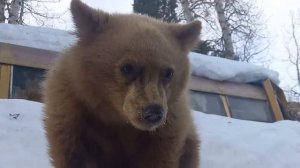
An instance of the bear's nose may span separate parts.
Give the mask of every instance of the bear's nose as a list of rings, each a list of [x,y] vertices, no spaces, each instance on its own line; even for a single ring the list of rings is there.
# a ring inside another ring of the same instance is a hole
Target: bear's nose
[[[149,105],[144,108],[142,112],[142,118],[148,122],[151,123],[155,123],[159,121],[163,118],[163,115],[164,111],[162,106],[158,104],[151,104],[153,105]]]

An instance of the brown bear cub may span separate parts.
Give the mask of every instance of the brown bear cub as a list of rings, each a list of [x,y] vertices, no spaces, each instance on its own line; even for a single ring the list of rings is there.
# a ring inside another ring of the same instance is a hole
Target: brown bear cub
[[[45,127],[49,144],[49,152],[52,159],[52,163],[55,168],[199,168],[199,142],[188,105],[186,101],[187,89],[187,82],[189,78],[189,63],[187,55],[190,49],[198,39],[201,27],[198,21],[183,25],[165,23],[146,16],[134,14],[110,14],[89,7],[78,0],[72,0],[71,9],[78,39],[76,44],[64,52],[47,76],[45,83]]]

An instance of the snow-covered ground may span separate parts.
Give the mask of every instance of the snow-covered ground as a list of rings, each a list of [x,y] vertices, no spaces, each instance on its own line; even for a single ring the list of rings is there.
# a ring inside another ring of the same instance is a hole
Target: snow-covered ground
[[[198,130],[201,137],[202,144],[201,145],[201,162],[202,168],[300,168],[300,123],[293,121],[281,121],[274,123],[264,123],[226,118],[222,117],[223,116],[209,115],[199,112],[194,114]]]
[[[50,168],[50,164],[49,159],[47,153],[47,144],[42,124],[42,104],[35,102],[23,100],[14,100],[0,99],[0,168]]]
[[[210,115],[199,112],[193,112],[198,131],[201,136],[201,168],[300,168],[300,123],[292,121],[282,121],[274,123],[261,123],[257,122],[232,119],[214,115]],[[43,104],[24,100],[7,100],[1,99],[0,104],[0,168],[51,168],[47,151],[47,145],[42,123],[42,108]]]

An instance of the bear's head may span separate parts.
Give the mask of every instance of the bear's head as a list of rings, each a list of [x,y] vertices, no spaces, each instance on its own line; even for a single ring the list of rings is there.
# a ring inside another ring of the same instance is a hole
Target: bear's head
[[[189,63],[187,55],[189,50],[197,42],[201,27],[201,23],[198,21],[183,25],[162,22],[146,16],[135,14],[109,14],[102,11],[91,8],[78,0],[71,1],[71,10],[76,29],[76,33],[78,37],[78,41],[71,49],[68,55],[70,63],[68,70],[75,82],[77,95],[85,100],[89,107],[102,110],[95,110],[96,115],[106,122],[125,123],[129,123],[138,129],[143,130],[154,130],[165,123],[167,117],[172,111],[168,110],[178,102],[184,95],[189,75]]]

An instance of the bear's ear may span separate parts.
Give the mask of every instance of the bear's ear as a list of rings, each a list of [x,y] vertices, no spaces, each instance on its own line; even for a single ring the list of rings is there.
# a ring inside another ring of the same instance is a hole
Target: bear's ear
[[[180,44],[183,48],[185,50],[189,50],[199,41],[199,37],[202,27],[201,22],[199,21],[193,21],[193,22],[183,25],[178,25],[174,26],[173,24],[171,31],[172,30],[178,40]]]
[[[88,37],[95,33],[97,33],[103,31],[103,30],[107,24],[109,19],[109,14],[102,11],[91,8],[79,0],[72,0],[71,5],[71,11],[74,23],[76,28],[76,32],[80,39],[81,38]]]

